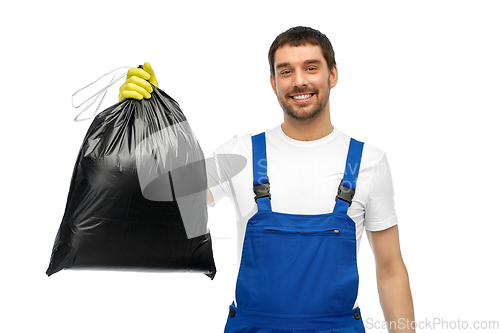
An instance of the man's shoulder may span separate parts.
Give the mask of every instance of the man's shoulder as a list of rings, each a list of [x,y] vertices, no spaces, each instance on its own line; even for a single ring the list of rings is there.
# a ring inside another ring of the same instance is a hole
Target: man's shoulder
[[[262,131],[253,133],[237,134],[232,137],[216,149],[215,153],[237,153],[239,152],[245,154],[250,154],[252,149],[252,137],[261,133],[265,132],[267,137],[269,133],[274,132],[278,129],[279,125],[278,126]]]
[[[349,143],[351,138],[355,139],[355,140],[363,142],[362,164],[366,167],[374,166],[380,163],[386,158],[386,154],[384,150],[375,145],[372,144],[365,141],[365,138],[352,137],[339,131],[338,133],[341,140],[347,142],[347,146]]]
[[[367,157],[366,158],[371,160],[380,161],[386,155],[385,151],[380,148],[369,143],[364,143],[363,155]]]
[[[214,152],[216,154],[232,154],[239,153],[243,154],[251,152],[251,136],[250,132],[245,134],[237,134],[225,142],[217,148]]]

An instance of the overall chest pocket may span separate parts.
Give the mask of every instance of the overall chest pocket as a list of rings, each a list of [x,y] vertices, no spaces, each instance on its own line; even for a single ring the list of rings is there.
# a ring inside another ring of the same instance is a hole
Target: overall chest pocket
[[[303,268],[313,268],[321,272],[323,266],[343,266],[348,262],[355,260],[356,252],[356,240],[354,232],[338,227],[320,229],[304,228],[295,228],[265,227],[257,234],[261,234],[255,240],[255,244],[263,258],[260,258],[265,265],[273,270],[280,270],[279,274],[289,275],[287,272],[295,271]]]
[[[264,306],[269,313],[276,313],[276,309],[289,309],[294,313],[314,313],[328,309],[333,312],[351,310],[355,300],[358,282],[356,258],[356,243],[355,232],[345,227],[310,228],[292,228],[272,226],[248,229],[248,242],[243,254],[242,261],[243,268],[240,272],[244,279],[252,281],[252,286],[246,291],[257,299],[266,299]]]

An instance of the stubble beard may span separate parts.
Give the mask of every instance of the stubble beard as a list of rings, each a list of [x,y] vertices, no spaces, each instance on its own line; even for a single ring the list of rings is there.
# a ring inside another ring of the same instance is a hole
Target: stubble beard
[[[278,97],[278,101],[283,110],[287,116],[293,119],[298,121],[305,122],[310,121],[320,115],[325,108],[329,101],[330,91],[331,90],[327,90],[327,94],[324,103],[319,99],[312,105],[307,105],[293,104],[294,102],[289,100],[290,98],[290,94],[295,94],[300,93],[305,91],[295,90],[289,94],[285,95],[284,99]],[[300,112],[306,108],[312,108],[312,110],[308,112]],[[314,94],[315,97],[319,97],[318,91],[315,89]],[[328,84],[329,86],[329,79]]]
[[[296,120],[301,121],[308,121],[313,119],[323,112],[329,100],[328,95],[325,102],[321,104],[321,101],[317,101],[312,107],[312,109],[310,112],[306,112],[296,111],[296,109],[301,110],[299,109],[304,109],[312,106],[306,106],[302,107],[301,105],[292,105],[291,103],[287,103],[279,99],[279,103],[287,116]]]

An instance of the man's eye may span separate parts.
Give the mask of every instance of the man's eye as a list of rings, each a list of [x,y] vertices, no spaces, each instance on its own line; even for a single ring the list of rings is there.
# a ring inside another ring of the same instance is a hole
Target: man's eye
[[[284,70],[279,73],[282,75],[286,75],[290,73],[290,71],[288,70]]]
[[[311,67],[307,68],[308,71],[312,71],[316,69],[315,67]]]

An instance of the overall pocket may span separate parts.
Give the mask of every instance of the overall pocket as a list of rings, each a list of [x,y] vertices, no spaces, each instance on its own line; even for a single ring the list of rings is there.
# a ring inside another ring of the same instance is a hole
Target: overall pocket
[[[356,260],[356,242],[355,233],[343,227],[336,227],[316,229],[312,228],[296,228],[270,227],[253,227],[247,228],[239,279],[246,282],[238,285],[238,292],[247,296],[242,299],[238,299],[238,305],[246,309],[259,308],[262,312],[275,313],[308,314],[343,312],[351,310],[357,297],[358,279]]]

